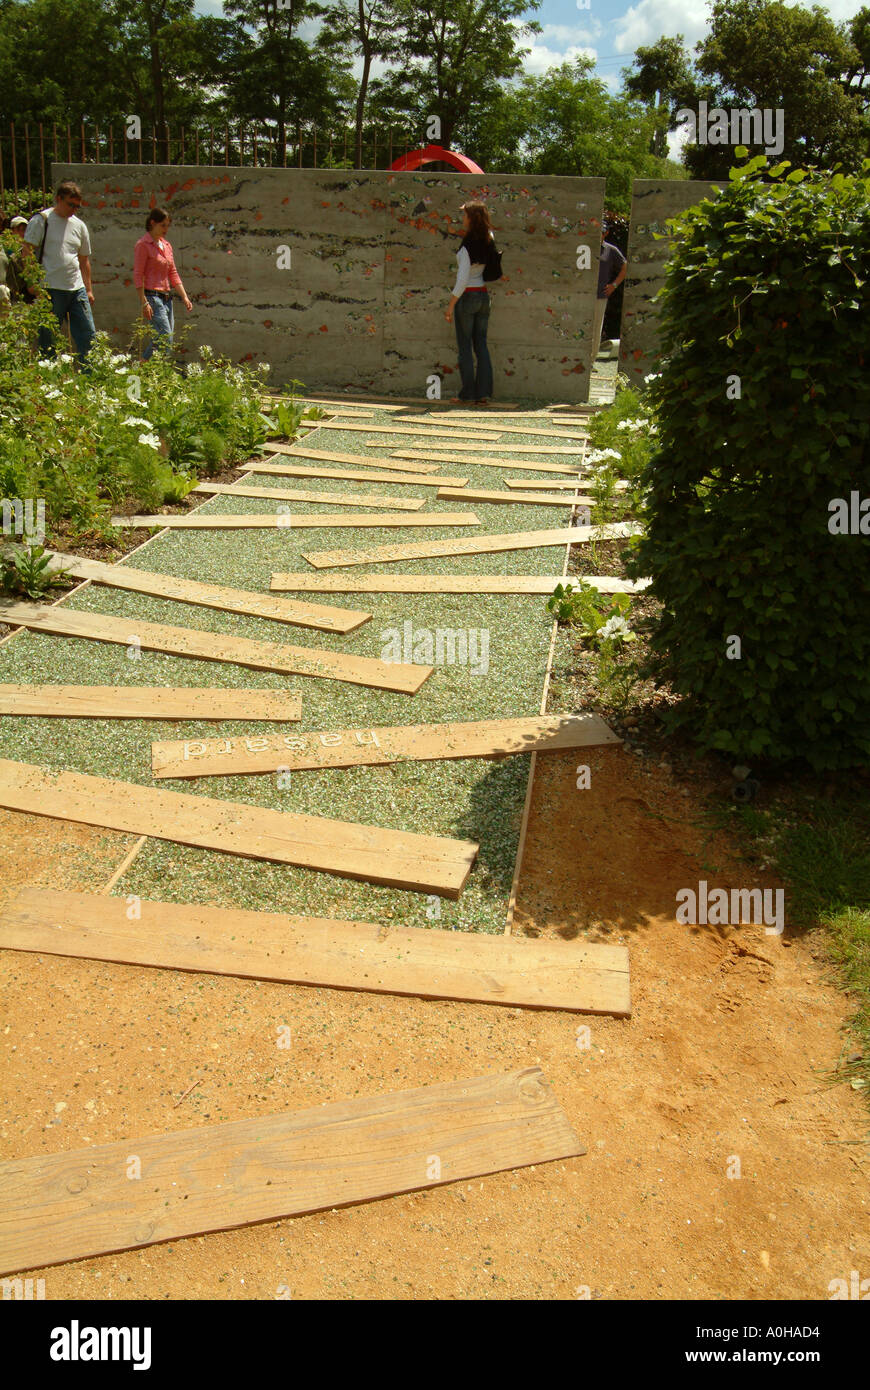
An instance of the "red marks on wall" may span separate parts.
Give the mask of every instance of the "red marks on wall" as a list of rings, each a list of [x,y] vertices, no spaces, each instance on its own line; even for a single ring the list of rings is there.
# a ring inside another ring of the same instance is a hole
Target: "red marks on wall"
[[[323,324],[320,327],[319,331],[323,333],[325,333],[329,331],[327,325]]]

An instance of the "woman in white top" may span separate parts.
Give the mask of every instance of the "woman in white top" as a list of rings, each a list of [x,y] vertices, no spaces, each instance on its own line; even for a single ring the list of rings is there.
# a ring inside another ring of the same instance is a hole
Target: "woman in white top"
[[[483,274],[494,236],[488,210],[482,202],[469,202],[463,206],[463,238],[457,255],[458,271],[450,303],[445,315],[446,321],[455,323],[461,381],[460,396],[454,400],[485,405],[491,396],[493,388],[493,370],[487,344],[487,332],[490,310],[489,296]]]

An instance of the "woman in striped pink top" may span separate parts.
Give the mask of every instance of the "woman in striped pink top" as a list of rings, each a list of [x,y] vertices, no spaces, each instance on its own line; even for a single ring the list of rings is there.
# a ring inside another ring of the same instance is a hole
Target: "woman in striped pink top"
[[[169,214],[161,208],[154,208],[148,214],[146,221],[146,234],[136,243],[134,257],[134,284],[138,293],[143,318],[153,329],[143,350],[143,360],[149,360],[158,345],[170,349],[174,329],[173,288],[178,291],[189,313],[193,307],[175,266],[172,248],[166,237],[170,221]]]

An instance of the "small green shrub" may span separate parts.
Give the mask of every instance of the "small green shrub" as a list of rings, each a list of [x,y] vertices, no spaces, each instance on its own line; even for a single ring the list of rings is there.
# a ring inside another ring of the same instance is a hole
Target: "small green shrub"
[[[42,545],[32,545],[27,547],[17,548],[0,556],[0,585],[4,593],[13,596],[25,597],[35,600],[41,598],[53,588],[65,586],[69,580],[69,572],[60,568],[50,569],[51,556]]]

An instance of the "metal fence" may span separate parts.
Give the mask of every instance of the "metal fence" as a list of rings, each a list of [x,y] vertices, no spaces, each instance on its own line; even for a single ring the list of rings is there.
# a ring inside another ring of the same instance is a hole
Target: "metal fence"
[[[93,122],[20,124],[10,121],[8,131],[0,131],[0,201],[7,197],[31,211],[50,194],[51,163],[203,165],[234,167],[361,168],[389,168],[394,161],[419,145],[417,138],[391,130],[366,130],[358,160],[355,130],[326,131],[298,126],[281,141],[276,129],[261,125],[230,124],[193,127],[141,127],[131,138],[130,131],[134,118],[126,118],[119,127],[101,128]]]

